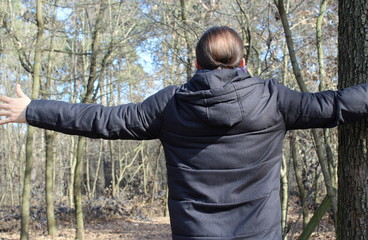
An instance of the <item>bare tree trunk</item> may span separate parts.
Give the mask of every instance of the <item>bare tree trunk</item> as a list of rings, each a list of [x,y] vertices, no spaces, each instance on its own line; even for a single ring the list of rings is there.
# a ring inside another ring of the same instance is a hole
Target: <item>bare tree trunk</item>
[[[243,9],[244,4],[241,0],[237,0],[235,1],[238,8],[241,12],[244,19],[242,18],[238,18],[238,23],[239,21],[242,31],[242,38],[244,42],[245,50],[245,55],[244,57],[246,62],[248,62],[248,58],[249,60],[251,56],[251,51],[253,47],[253,40],[252,33],[249,16],[246,12],[244,8]]]
[[[83,137],[78,137],[77,149],[76,162],[75,168],[74,183],[74,203],[75,207],[76,227],[76,239],[80,240],[84,240],[85,239],[84,230],[84,222],[82,204],[81,184],[82,180],[83,154],[83,147],[85,142],[85,138]]]
[[[54,212],[54,196],[53,198],[54,192],[54,165],[55,157],[53,144],[56,136],[57,135],[53,132],[49,131],[45,131],[46,153],[46,171],[45,175],[46,181],[45,179],[46,185],[46,196],[47,222],[48,234],[52,236],[54,236],[57,234],[57,230]]]
[[[284,233],[287,227],[288,203],[289,197],[288,173],[289,171],[288,170],[287,161],[285,156],[283,156],[282,160],[281,179],[281,224],[283,233]]]
[[[96,189],[97,183],[98,180],[100,175],[100,171],[102,159],[102,155],[104,148],[103,150],[104,141],[101,139],[99,142],[99,149],[98,156],[97,167],[95,172],[95,176],[92,187],[92,191],[90,196],[91,198],[95,196]]]
[[[314,230],[319,223],[321,219],[327,211],[331,208],[331,204],[330,200],[327,195],[321,203],[315,212],[313,216],[303,230],[303,231],[299,237],[298,240],[306,240],[310,239],[311,234],[315,231]]]
[[[135,153],[130,162],[128,164],[127,157],[127,156],[122,157],[119,161],[119,175],[115,183],[118,186],[120,186],[121,181],[122,181],[125,174],[129,168],[131,168],[136,161],[142,151],[143,147],[143,142],[140,142],[138,146],[134,149]],[[122,160],[125,159],[125,163],[123,167]],[[128,185],[127,183],[126,185]]]
[[[75,168],[74,187],[74,199],[76,218],[77,225],[76,226],[76,239],[80,240],[84,240],[84,221],[82,205],[82,199],[81,188],[82,178],[83,156],[83,149],[85,141],[84,137],[79,137],[77,147],[77,155]],[[104,9],[102,5],[104,1],[101,0],[95,25],[95,29],[93,35],[91,50],[92,54],[90,59],[89,74],[86,87],[86,91],[82,100],[82,103],[89,103],[93,102],[92,96],[93,96],[95,80],[98,78],[97,73],[97,57],[99,54],[100,42],[99,44],[102,27],[102,20],[104,13]]]
[[[22,197],[22,202],[21,231],[20,236],[21,240],[29,240],[30,209],[31,187],[31,181],[33,146],[33,136],[35,132],[35,127],[29,127],[27,132],[26,155],[26,159],[23,190]],[[33,81],[31,99],[38,99],[40,81],[41,61],[41,49],[43,38],[44,30],[44,26],[42,8],[42,0],[37,0],[37,10],[36,14],[37,28],[37,34],[35,54],[34,58],[33,73]]]
[[[141,162],[143,174],[143,186],[144,194],[147,195],[148,193],[147,186],[148,182],[147,178],[148,172],[149,164],[146,160],[146,155],[145,157],[144,151],[145,145],[146,145],[144,141],[142,141],[142,149],[140,155],[141,155],[141,159],[142,163]]]
[[[46,130],[45,133],[46,162],[45,171],[46,208],[47,218],[47,227],[49,235],[54,236],[57,234],[57,230],[54,211],[54,165],[55,161],[54,146],[54,141],[56,136],[56,132]],[[54,36],[51,36],[50,45],[50,50],[48,58],[48,62],[46,75],[47,75],[43,93],[42,94],[45,98],[49,96],[51,92],[47,93],[46,91],[51,91],[51,87],[50,84],[51,80],[52,64],[52,54],[54,47]],[[56,15],[56,8],[54,8],[54,15]],[[57,4],[57,0],[55,0],[55,5]]]
[[[323,43],[322,28],[322,24],[328,1],[329,0],[322,0],[320,7],[320,11],[316,22],[316,30],[317,50],[318,57],[319,73],[319,80],[320,82],[319,87],[319,91],[323,91],[325,88],[326,83],[325,82],[325,77],[324,58]]]
[[[292,35],[289,24],[284,6],[284,0],[274,0],[275,3],[279,11],[280,16],[283,26],[285,34],[287,44],[289,51],[290,58],[295,76],[298,84],[302,92],[306,92],[307,90],[298,64],[294,47],[294,44],[292,39]],[[332,209],[335,217],[337,214],[337,199],[335,190],[332,183],[331,178],[328,167],[328,161],[325,152],[322,148],[323,144],[316,129],[311,129],[312,133],[315,143],[316,150],[323,174],[328,195],[331,201]],[[336,220],[335,223],[336,226]]]
[[[115,198],[119,193],[119,187],[116,179],[116,175],[114,154],[115,150],[114,152],[113,142],[111,140],[109,143],[110,154],[111,166],[111,179],[112,197]]]
[[[159,162],[161,158],[162,154],[162,147],[163,146],[159,145],[157,151],[159,152],[155,155],[157,156],[155,160],[155,170],[153,178],[153,183],[151,199],[151,203],[155,202],[154,201],[154,199],[158,191],[159,187],[159,183],[157,179],[158,175],[159,166]]]
[[[338,151],[339,155],[338,164],[338,200],[339,210],[338,215],[337,238],[342,240],[349,239],[368,240],[368,186],[367,182],[368,176],[368,122],[366,118],[352,123],[344,125],[339,127],[339,144]],[[367,33],[368,17],[368,0],[339,0],[339,42],[338,46],[339,60],[338,68],[339,82],[338,88],[342,88],[362,83],[367,83],[368,65],[368,37]]]
[[[74,136],[70,136],[71,140],[70,145],[71,145],[70,149],[71,149],[69,156],[69,161],[70,175],[70,179],[68,187],[69,202],[69,206],[70,208],[74,208],[74,181],[76,160],[75,153],[75,138]]]
[[[291,171],[290,170],[286,159],[284,155],[282,161],[281,176],[281,209],[282,213],[281,217],[281,222],[283,234],[283,239],[287,239],[288,226],[287,225],[288,221],[289,191],[289,181],[290,177],[289,176]],[[289,63],[287,55],[287,49],[286,44],[283,44],[283,59],[282,78],[281,80],[284,85],[287,80],[288,64]],[[294,137],[292,133],[288,136],[290,136],[289,141],[289,145],[290,147],[293,143],[292,142]],[[286,12],[288,12],[289,6],[289,0],[287,0],[286,5]],[[290,158],[288,163],[293,163],[292,158]],[[292,150],[291,153],[290,155],[292,155]]]
[[[316,23],[316,29],[317,51],[318,55],[319,75],[319,80],[320,82],[319,87],[319,91],[324,91],[326,88],[325,70],[324,63],[324,58],[322,28],[322,24],[328,2],[330,0],[322,0],[320,7],[320,11]],[[337,168],[334,160],[331,146],[330,135],[330,129],[324,129],[323,131],[324,143],[328,165],[329,172],[331,177],[332,185],[335,189],[337,186],[337,174],[336,170]]]
[[[191,46],[191,43],[189,38],[187,26],[188,26],[187,20],[186,1],[187,0],[180,0],[181,8],[181,19],[184,26],[184,36],[186,44],[187,49],[187,57],[185,65],[186,65],[186,70],[187,80],[191,79],[193,63],[192,62],[191,57],[193,50]]]
[[[303,218],[303,227],[305,227],[310,219],[309,215],[308,206],[307,202],[308,192],[303,183],[303,178],[302,174],[303,170],[303,165],[302,160],[298,158],[296,143],[295,132],[291,132],[290,135],[290,146],[292,159],[294,168],[295,176],[297,184],[299,191],[301,204],[302,208]]]
[[[88,156],[89,142],[87,141],[86,140],[84,149],[85,155],[85,178],[84,182],[85,182],[87,196],[91,196],[91,176],[90,172],[92,167],[91,168],[90,159]]]

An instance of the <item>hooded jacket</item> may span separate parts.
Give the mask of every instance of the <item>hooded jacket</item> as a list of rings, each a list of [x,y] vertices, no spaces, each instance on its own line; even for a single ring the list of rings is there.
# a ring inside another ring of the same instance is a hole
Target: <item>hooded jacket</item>
[[[275,79],[265,80],[250,75],[239,69],[223,69],[225,70],[199,71],[186,83],[179,87],[172,86],[165,88],[142,102],[109,107],[93,104],[72,104],[63,102],[46,100],[32,100],[26,111],[27,122],[31,125],[70,134],[75,134],[95,138],[118,139],[160,139],[165,152],[169,190],[169,208],[173,240],[187,240],[191,239],[210,240],[222,239],[231,240],[251,239],[268,240],[281,240],[279,187],[283,137],[287,131],[293,129],[320,128],[332,127],[346,122],[350,122],[368,115],[368,85],[360,85],[336,91],[329,91],[317,93],[300,93],[280,85]]]

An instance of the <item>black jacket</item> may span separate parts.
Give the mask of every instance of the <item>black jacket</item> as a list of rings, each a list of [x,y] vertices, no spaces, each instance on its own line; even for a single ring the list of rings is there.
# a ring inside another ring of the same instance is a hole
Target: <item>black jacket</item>
[[[94,138],[119,139],[160,139],[164,147],[167,164],[169,191],[169,206],[173,239],[198,239],[205,240],[224,239],[228,240],[253,239],[266,240],[281,240],[279,187],[283,137],[288,129],[296,129],[334,127],[339,124],[352,121],[368,115],[368,85],[361,85],[337,91],[329,91],[318,93],[301,93],[288,89],[274,80],[262,80],[238,69],[230,70],[198,71],[189,82],[179,87],[169,86],[140,103],[108,107],[91,104],[73,104],[44,100],[33,100],[27,110],[27,122],[32,125],[69,134],[76,134]]]

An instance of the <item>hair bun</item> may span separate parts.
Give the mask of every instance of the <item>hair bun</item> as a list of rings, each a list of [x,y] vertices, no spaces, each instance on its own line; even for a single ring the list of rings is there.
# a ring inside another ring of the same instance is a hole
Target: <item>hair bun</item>
[[[226,26],[219,26],[208,29],[199,40],[196,49],[196,54],[197,62],[201,68],[211,70],[219,68],[225,68],[230,69],[238,67],[241,63],[242,59],[244,55],[244,51],[243,42],[240,36],[232,29]]]

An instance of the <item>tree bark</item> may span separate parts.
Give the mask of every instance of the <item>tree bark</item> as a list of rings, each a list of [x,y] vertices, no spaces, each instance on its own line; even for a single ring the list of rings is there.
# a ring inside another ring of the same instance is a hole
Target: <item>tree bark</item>
[[[46,130],[44,135],[45,139],[45,150],[46,154],[45,173],[46,208],[47,218],[47,224],[48,234],[51,236],[55,236],[57,233],[57,229],[54,211],[54,166],[55,160],[54,141],[57,134],[53,131]],[[48,58],[47,70],[46,75],[47,75],[44,87],[44,91],[42,93],[43,97],[48,98],[51,94],[51,85],[50,87],[52,72],[52,51],[50,51]],[[54,37],[52,34],[50,41],[50,49],[53,50],[54,48]],[[56,15],[56,8],[54,8],[54,15]],[[55,0],[55,5],[57,4],[57,0]]]
[[[23,190],[22,196],[21,217],[21,225],[20,240],[29,240],[30,209],[31,187],[31,176],[33,160],[33,136],[35,132],[35,127],[29,127],[27,132],[26,155],[26,159]],[[36,12],[37,30],[37,34],[35,54],[34,58],[33,73],[33,79],[31,99],[37,99],[39,94],[40,77],[41,65],[41,47],[43,39],[44,30],[44,26],[42,8],[42,0],[37,0]]]
[[[57,234],[57,230],[54,211],[54,196],[53,198],[54,192],[54,165],[55,157],[53,144],[56,136],[55,132],[49,131],[45,131],[46,153],[46,171],[45,175],[46,189],[46,197],[47,219],[47,224],[48,234],[52,236],[54,236]]]
[[[74,136],[70,136],[70,145],[69,162],[70,174],[68,186],[68,192],[69,206],[70,208],[74,208],[74,181],[76,160],[75,153],[76,146],[75,142],[75,138]]]
[[[83,152],[83,147],[85,142],[85,138],[83,137],[78,137],[77,150],[77,151],[74,180],[74,203],[75,207],[76,227],[76,239],[80,240],[84,240],[85,239],[84,228],[84,221],[82,205],[82,201],[81,184],[82,180]]]
[[[337,239],[357,239],[364,240],[368,239],[368,186],[367,182],[368,176],[368,157],[367,153],[368,145],[368,122],[366,118],[362,120],[339,127],[338,168],[338,203],[339,209],[338,216]],[[339,0],[339,42],[338,46],[339,60],[338,66],[339,82],[338,88],[342,88],[361,83],[367,83],[368,65],[368,19],[368,0]]]

